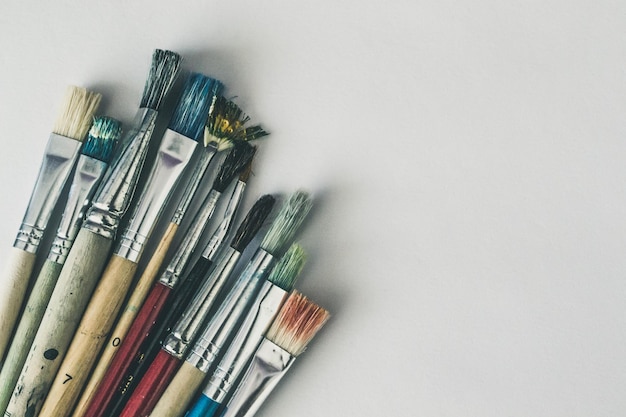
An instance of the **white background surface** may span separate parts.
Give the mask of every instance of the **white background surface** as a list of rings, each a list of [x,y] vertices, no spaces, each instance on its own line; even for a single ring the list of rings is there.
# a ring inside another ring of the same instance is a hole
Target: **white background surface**
[[[273,133],[261,146],[246,204],[262,193],[287,193],[303,186],[316,194],[316,207],[300,238],[309,252],[309,263],[297,287],[333,312],[333,317],[260,412],[261,416],[622,416],[626,414],[626,305],[626,176],[623,168],[626,157],[625,2],[616,1],[344,1],[111,1],[103,2],[3,0],[0,4],[0,119],[3,142],[0,158],[0,241],[10,247],[27,203],[45,144],[67,83],[89,87],[106,95],[100,112],[129,122],[138,104],[153,48],[170,48],[184,55],[184,68],[220,78],[244,109]]]

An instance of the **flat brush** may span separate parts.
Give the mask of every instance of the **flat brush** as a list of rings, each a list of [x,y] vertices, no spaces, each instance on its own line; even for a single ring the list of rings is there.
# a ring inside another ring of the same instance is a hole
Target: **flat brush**
[[[86,309],[66,355],[40,412],[41,416],[65,416],[69,414],[78,397],[103,345],[117,315],[136,270],[145,245],[172,190],[190,159],[202,134],[202,130],[213,98],[214,84],[220,82],[199,74],[194,74],[189,79],[160,144],[156,160],[128,223]],[[65,374],[72,376],[72,380],[67,383]]]
[[[201,335],[187,360],[206,374],[210,366],[220,353],[220,349],[224,346],[234,332],[238,323],[245,313],[257,290],[288,245],[311,208],[311,201],[307,192],[299,191],[292,195],[284,205],[265,236],[260,247],[253,256],[222,304]],[[148,415],[174,375],[184,357],[184,349],[164,345],[155,358],[133,393],[121,414],[124,417]]]
[[[120,123],[116,120],[104,117],[97,117],[94,121],[77,162],[66,205],[53,243],[46,260],[36,280],[17,328],[0,373],[0,409],[4,410],[8,403],[43,315],[68,253],[73,243],[94,193],[107,168],[112,152],[121,132]]]
[[[153,132],[158,107],[164,95],[168,92],[179,69],[180,56],[174,52],[157,50],[152,56],[152,63],[135,123],[121,142],[121,149],[114,158],[114,162],[106,174],[64,264],[21,373],[6,411],[14,415],[37,414],[40,409],[78,325],[79,321],[106,263],[122,217],[128,209],[144,163],[148,144]],[[71,374],[65,377],[71,379]]]
[[[154,324],[156,318],[164,307],[173,289],[178,285],[182,273],[191,259],[190,257],[212,215],[222,193],[235,176],[248,165],[254,155],[255,148],[245,142],[238,142],[224,160],[215,179],[211,190],[193,220],[186,234],[186,238],[178,249],[157,283],[153,287],[145,302],[138,311],[128,334],[114,331],[121,343],[124,337],[129,336],[129,346],[138,346],[141,338],[150,333],[151,328]],[[101,355],[88,385],[82,395],[78,408],[74,411],[74,415],[80,415],[90,400],[111,362],[119,344],[111,342],[105,350],[106,355]],[[128,350],[127,353],[116,357],[117,361],[128,363],[133,359],[135,352]]]
[[[230,388],[252,356],[272,321],[291,290],[305,262],[305,253],[301,246],[294,243],[273,269],[258,294],[225,354],[201,394],[211,400],[204,403],[213,405],[215,409],[222,403]],[[170,417],[181,416],[190,405],[201,383],[205,380],[199,372],[185,372],[182,366],[157,403],[150,417]],[[165,346],[174,343],[180,343],[180,337],[173,332],[165,341]]]
[[[293,291],[281,309],[278,315],[257,349],[251,361],[234,394],[228,402],[226,409],[221,411],[221,417],[252,417],[270,394],[280,380],[289,370],[298,356],[303,353],[309,343],[326,322],[330,316],[329,312],[309,300],[299,292]],[[212,402],[205,396],[200,396],[193,408],[185,417],[210,416],[203,411],[211,408]]]
[[[230,245],[222,251],[211,274],[207,275],[213,260],[212,256],[198,261],[185,278],[185,284],[174,293],[170,304],[155,321],[153,329],[139,348],[132,363],[121,380],[119,388],[109,384],[107,389],[103,383],[99,390],[102,395],[111,395],[109,388],[118,388],[113,395],[105,415],[118,415],[121,411],[142,376],[160,349],[162,342],[174,326],[178,329],[182,326],[186,343],[191,343],[196,332],[195,328],[199,327],[218,294],[231,274],[245,248],[247,247],[271,211],[275,199],[269,195],[264,195],[254,204],[239,227]],[[212,237],[212,241],[223,233],[224,220]],[[99,410],[94,401],[87,415],[91,416]],[[233,211],[232,207],[226,210],[224,221],[231,217],[228,213]],[[230,199],[229,206],[235,201]]]
[[[67,90],[63,105],[47,144],[45,152],[27,209],[8,257],[7,263],[0,282],[3,289],[0,293],[0,362],[3,359],[26,294],[39,246],[53,211],[72,169],[76,163],[81,145],[91,125],[93,116],[101,100],[101,95],[82,88],[70,86]]]

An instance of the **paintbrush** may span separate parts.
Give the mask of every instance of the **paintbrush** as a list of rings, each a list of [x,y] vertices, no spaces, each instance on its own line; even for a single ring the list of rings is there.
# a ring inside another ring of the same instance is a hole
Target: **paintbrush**
[[[130,204],[144,162],[148,144],[152,135],[159,105],[169,90],[180,66],[180,56],[170,51],[156,51],[153,55],[152,64],[134,126],[126,133],[129,137],[122,140],[122,148],[105,177],[88,212],[60,274],[19,378],[6,411],[14,415],[37,414],[56,374],[89,299],[107,261],[120,221]],[[66,379],[71,380],[72,375],[66,375]]]
[[[129,297],[103,350],[77,405],[73,414],[76,417],[81,416],[108,368],[112,359],[125,337],[150,291],[181,222],[189,207],[192,198],[195,194],[210,162],[216,152],[232,148],[234,141],[251,141],[266,135],[265,131],[258,126],[248,127],[243,126],[249,119],[235,103],[218,96],[211,107],[204,132],[204,141],[207,146],[201,153],[199,161],[195,164],[192,173],[170,223],[146,267],[134,286],[132,293]],[[214,235],[210,242],[221,243],[229,229],[234,213],[233,207],[237,206],[245,187],[240,187],[241,179],[236,185],[220,228],[223,233]],[[222,177],[221,184],[227,185],[223,173],[217,177]],[[220,182],[218,184],[212,188],[221,189]],[[237,200],[233,197],[239,192]]]
[[[330,317],[329,312],[309,300],[299,292],[293,291],[283,306],[255,353],[233,396],[229,400],[226,408],[221,410],[221,417],[252,417],[270,394],[280,380],[291,367],[298,356],[303,353],[309,343]],[[211,401],[207,396],[201,395],[192,409],[185,417],[211,416],[204,411],[211,408]]]
[[[233,255],[227,258],[230,262],[219,262],[213,272],[198,288],[198,284],[206,277],[205,270],[199,271],[195,268],[184,278],[184,285],[173,294],[173,303],[158,317],[152,314],[151,309],[143,309],[136,321],[144,321],[142,316],[151,316],[154,323],[153,327],[145,332],[140,338],[131,339],[130,334],[140,334],[134,329],[139,326],[134,323],[128,337],[121,346],[104,378],[84,415],[94,417],[119,414],[141,374],[159,349],[163,338],[162,333],[171,326],[172,319],[176,320],[188,306],[197,303],[196,299],[202,294],[206,292],[207,283],[216,282],[219,276],[221,282],[228,277],[239,256]],[[225,253],[233,251],[240,255],[259,229],[270,212],[274,202],[273,196],[264,196],[254,204],[237,230],[230,247],[225,249]],[[220,255],[220,259],[225,259],[224,255]],[[196,297],[192,296],[197,293]]]
[[[211,400],[215,410],[222,403],[231,386],[238,377],[252,356],[272,321],[291,290],[305,263],[305,253],[301,246],[294,243],[272,270],[253,303],[230,345],[202,393]],[[187,372],[181,367],[151,412],[150,417],[169,417],[182,416],[191,403],[202,383],[205,379],[201,372]],[[174,331],[165,340],[165,345],[181,344],[182,336]]]
[[[82,88],[70,86],[67,90],[64,101],[47,144],[45,152],[27,208],[0,280],[3,290],[0,294],[0,362],[4,356],[26,295],[29,282],[36,259],[36,254],[53,211],[72,169],[76,163],[81,145],[92,123],[93,116],[101,100],[101,95]]]
[[[311,208],[311,201],[307,192],[297,191],[284,205],[261,243],[260,247],[253,256],[218,310],[206,327],[192,351],[188,360],[202,372],[207,373],[211,364],[216,360],[222,348],[232,336],[238,323],[245,313],[256,292],[288,245]],[[180,352],[178,345],[174,348],[164,345],[155,358],[133,393],[121,414],[122,417],[141,416],[149,414],[179,367],[184,357],[184,352]]]
[[[104,117],[97,117],[94,121],[77,162],[69,193],[60,224],[48,255],[37,277],[7,354],[6,360],[0,373],[0,409],[5,410],[40,323],[64,262],[78,232],[84,216],[98,185],[104,174],[121,131],[120,123],[116,120]]]
[[[184,270],[212,215],[222,193],[236,175],[249,164],[255,152],[255,148],[245,142],[238,142],[224,160],[213,183],[211,190],[198,211],[186,233],[186,238],[179,247],[159,280],[153,287],[145,302],[133,316],[140,316],[129,322],[131,330],[128,335],[130,346],[136,346],[140,343],[139,339],[149,333],[159,312],[166,306],[166,302],[173,288],[177,285]],[[90,376],[90,381],[82,394],[74,415],[82,415],[102,378],[110,365],[117,347],[113,347],[114,341],[107,348],[113,349],[112,354],[100,355],[97,366]],[[135,352],[130,352],[126,358],[124,354],[117,356],[116,361],[128,362],[133,359]],[[126,351],[124,334],[116,345],[122,344],[122,348]]]
[[[41,410],[40,416],[65,416],[69,414],[79,395],[112,326],[136,271],[141,255],[161,212],[178,180],[190,160],[203,131],[210,105],[221,87],[220,82],[200,74],[194,74],[189,79],[162,140],[153,166],[127,226],[91,298],[65,357]],[[73,378],[68,382],[64,375],[69,375]]]

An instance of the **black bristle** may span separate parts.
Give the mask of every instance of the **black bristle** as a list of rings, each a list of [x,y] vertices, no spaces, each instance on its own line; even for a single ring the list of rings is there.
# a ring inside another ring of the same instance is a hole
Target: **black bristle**
[[[149,108],[155,110],[159,110],[161,104],[163,99],[170,90],[180,69],[181,55],[171,51],[156,49],[153,54],[152,59],[152,64],[145,84],[140,106],[142,108]]]
[[[230,182],[245,168],[246,168],[256,152],[256,148],[248,143],[241,141],[237,141],[232,149],[225,158],[215,179],[212,188],[220,193],[224,191]]]
[[[253,125],[255,126],[244,127],[238,131],[235,138],[238,139],[248,141],[252,141],[268,135],[270,134],[264,130],[260,125]]]
[[[261,227],[271,211],[275,202],[274,196],[268,195],[264,195],[256,201],[239,227],[231,243],[231,247],[239,252],[243,252],[246,247],[250,242]]]

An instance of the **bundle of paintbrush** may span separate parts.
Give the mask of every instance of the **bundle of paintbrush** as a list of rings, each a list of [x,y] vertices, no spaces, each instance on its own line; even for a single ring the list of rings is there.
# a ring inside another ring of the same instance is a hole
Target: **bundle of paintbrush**
[[[33,194],[12,251],[3,284],[13,292],[3,292],[0,301],[0,358],[4,356],[15,323],[19,323],[0,373],[0,407],[5,416],[95,417],[114,416],[215,416],[224,410],[231,416],[251,416],[328,317],[328,313],[292,289],[305,261],[304,248],[292,242],[311,208],[311,196],[302,190],[290,195],[255,245],[251,245],[272,209],[274,198],[268,194],[258,199],[227,243],[251,173],[255,147],[247,143],[268,134],[258,125],[248,126],[249,117],[232,101],[221,96],[222,82],[195,72],[188,77],[152,161],[146,163],[160,108],[180,69],[181,57],[173,52],[156,49],[137,115],[114,151],[120,131],[119,123],[109,118],[92,118],[101,95],[73,87],[52,134]],[[37,251],[58,199],[67,203],[49,254],[37,276],[31,278]],[[154,237],[164,213],[173,213],[162,234]],[[148,246],[155,248],[141,272],[140,263]],[[225,155],[210,173],[211,162],[219,152]],[[215,213],[222,213],[210,234],[209,226]],[[220,203],[226,189],[232,189],[228,201]],[[248,245],[257,250],[244,258]],[[71,187],[64,184],[74,170]],[[33,278],[31,295],[25,293]],[[151,171],[142,173],[145,164]]]

